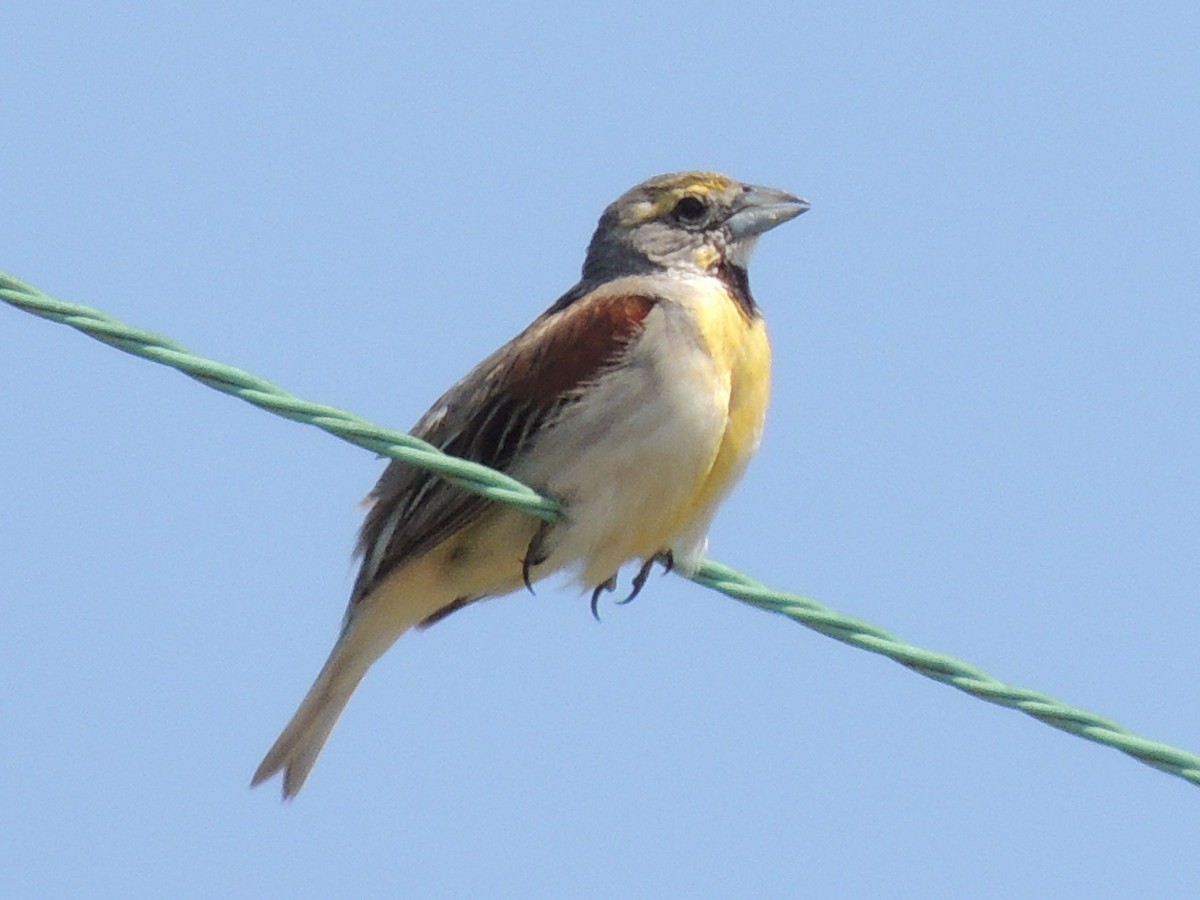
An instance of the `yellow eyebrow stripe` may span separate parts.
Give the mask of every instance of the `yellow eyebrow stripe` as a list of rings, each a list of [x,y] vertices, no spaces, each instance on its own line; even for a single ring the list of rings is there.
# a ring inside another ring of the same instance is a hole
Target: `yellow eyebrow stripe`
[[[653,218],[662,217],[671,210],[680,199],[687,195],[706,196],[710,194],[727,192],[735,184],[733,180],[715,173],[690,173],[657,185],[653,189],[652,199],[631,205],[622,218],[623,225],[635,225]]]

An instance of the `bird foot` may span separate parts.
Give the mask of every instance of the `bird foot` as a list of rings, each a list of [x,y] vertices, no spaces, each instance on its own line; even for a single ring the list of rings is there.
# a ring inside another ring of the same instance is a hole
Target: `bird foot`
[[[674,566],[674,556],[671,550],[660,552],[645,560],[632,580],[632,589],[629,595],[623,599],[615,602],[619,605],[625,605],[633,600],[640,594],[648,579],[653,567],[657,563],[663,566],[664,574],[671,572]],[[615,590],[617,582],[617,577],[615,573],[604,582],[596,586],[592,594],[590,605],[593,617],[599,622],[597,605],[601,594]]]
[[[553,524],[549,522],[543,522],[535,533],[528,546],[522,561],[522,579],[526,588],[531,594],[535,594],[532,584],[531,569],[545,562],[549,556],[549,552],[545,545],[547,537]]]
[[[616,587],[617,582],[616,577],[616,572],[605,581],[596,586],[591,596],[590,605],[592,614],[596,621],[600,621],[597,607],[600,596],[602,592],[612,592]]]
[[[647,581],[654,564],[659,563],[664,567],[664,574],[669,573],[674,568],[674,559],[672,550],[667,550],[656,554],[645,560],[643,564],[632,580],[632,592],[625,598],[615,602],[619,605],[626,605],[636,598],[640,593]]]

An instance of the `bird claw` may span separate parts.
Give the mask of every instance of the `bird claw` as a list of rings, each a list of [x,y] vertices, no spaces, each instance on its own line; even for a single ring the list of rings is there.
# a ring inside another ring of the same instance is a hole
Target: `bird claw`
[[[637,597],[645,585],[655,563],[662,565],[664,569],[664,574],[671,572],[674,566],[674,557],[671,549],[656,554],[645,561],[632,580],[632,589],[630,594],[622,600],[614,601],[619,605],[627,604]],[[617,584],[617,575],[615,573],[604,582],[596,586],[591,595],[590,606],[593,617],[599,622],[598,603],[601,593],[614,591]]]
[[[530,594],[535,594],[532,584],[531,573],[532,568],[545,562],[549,558],[549,553],[544,546],[546,538],[551,528],[551,523],[543,522],[530,541],[522,561],[522,581]]]
[[[600,621],[597,605],[602,592],[612,592],[616,587],[616,572],[605,581],[596,586],[591,596],[590,605],[592,614],[596,621]]]
[[[614,601],[619,605],[626,605],[636,598],[642,590],[655,563],[661,564],[664,569],[664,574],[669,573],[674,567],[673,551],[669,550],[655,554],[646,560],[632,580],[632,592],[622,600]]]
[[[656,558],[662,565],[664,569],[664,574],[668,574],[672,572],[675,566],[675,562],[673,550],[669,549],[667,551],[657,554]]]

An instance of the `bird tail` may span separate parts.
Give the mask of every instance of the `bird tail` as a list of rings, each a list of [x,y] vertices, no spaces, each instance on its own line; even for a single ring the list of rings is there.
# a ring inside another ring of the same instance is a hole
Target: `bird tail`
[[[290,799],[300,790],[352,694],[372,664],[406,631],[452,600],[417,573],[417,578],[396,578],[359,602],[350,612],[344,629],[318,676],[294,715],[254,773],[251,783],[252,788],[282,771],[284,799]]]
[[[283,797],[288,800],[299,791],[351,696],[370,666],[400,635],[391,636],[385,641],[362,642],[360,628],[347,629],[337,642],[317,678],[290,721],[266,755],[253,776],[251,786],[255,786],[283,771]]]

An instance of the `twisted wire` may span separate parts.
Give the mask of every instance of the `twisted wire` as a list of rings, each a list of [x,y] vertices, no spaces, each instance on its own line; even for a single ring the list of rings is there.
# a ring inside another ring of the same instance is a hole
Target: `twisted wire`
[[[350,443],[434,472],[453,484],[493,500],[513,506],[539,518],[551,520],[558,516],[558,505],[513,478],[482,465],[442,453],[436,447],[406,433],[384,428],[346,411],[334,407],[306,401],[261,378],[235,367],[197,356],[176,341],[124,323],[99,310],[56,300],[30,285],[0,271],[0,297],[12,305],[43,318],[73,327],[93,338],[128,353],[173,368],[206,385],[282,417],[315,426]]]
[[[315,426],[350,443],[431,471],[464,489],[549,521],[559,516],[557,504],[514,479],[485,466],[443,454],[433,446],[407,434],[381,427],[341,409],[306,401],[246,371],[200,357],[173,340],[128,325],[98,310],[60,301],[0,271],[0,299],[27,312],[69,326],[115,348],[175,369],[206,385],[285,418]],[[842,643],[886,657],[926,677],[955,688],[984,701],[1020,711],[1056,729],[1119,750],[1142,763],[1200,785],[1200,755],[1141,737],[1101,715],[1067,705],[1044,693],[1007,684],[958,659],[909,644],[873,624],[849,617],[808,598],[772,589],[721,563],[706,559],[691,580],[757,608],[777,613]]]

